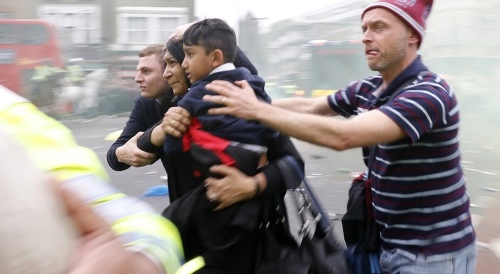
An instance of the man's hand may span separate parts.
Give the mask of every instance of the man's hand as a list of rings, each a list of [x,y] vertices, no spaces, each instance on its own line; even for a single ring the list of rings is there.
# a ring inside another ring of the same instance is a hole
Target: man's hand
[[[153,262],[143,255],[126,250],[122,242],[111,229],[109,224],[102,218],[87,204],[75,194],[63,188],[58,183],[53,182],[54,188],[62,199],[66,208],[68,215],[72,218],[80,232],[80,244],[70,265],[68,273],[73,274],[91,274],[95,273],[120,274],[151,273],[160,273],[159,269]]]
[[[204,183],[206,188],[206,195],[208,199],[218,202],[218,207],[214,210],[219,210],[227,207],[239,202],[253,198],[255,194],[255,184],[254,179],[241,172],[240,170],[234,167],[223,165],[215,165],[210,168],[210,172],[217,174],[224,178],[219,179],[211,177],[207,178]]]
[[[234,84],[230,82],[221,80],[215,80],[205,86],[207,89],[220,95],[204,95],[203,100],[223,105],[224,107],[210,109],[207,113],[214,115],[230,115],[247,120],[255,120],[260,111],[260,106],[267,105],[266,103],[259,101],[250,85],[245,80],[241,81],[236,81]]]
[[[139,132],[122,146],[116,149],[115,153],[118,159],[118,161],[135,167],[140,167],[151,164],[156,158],[156,155],[153,153],[149,153],[142,150],[137,147],[137,141],[144,132]]]

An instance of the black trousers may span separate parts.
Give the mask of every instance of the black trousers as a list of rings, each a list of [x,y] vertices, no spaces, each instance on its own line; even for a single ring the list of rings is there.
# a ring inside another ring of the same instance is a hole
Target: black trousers
[[[194,273],[197,274],[250,274],[254,273],[257,241],[256,240],[256,233],[252,233],[252,235],[248,235],[248,237],[244,237],[239,243],[229,248],[222,250],[208,250],[202,253],[206,264],[204,268]]]

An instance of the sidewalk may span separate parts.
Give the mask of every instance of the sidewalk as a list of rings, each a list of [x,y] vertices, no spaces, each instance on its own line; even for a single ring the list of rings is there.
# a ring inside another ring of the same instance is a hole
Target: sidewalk
[[[477,235],[478,258],[476,272],[478,274],[500,273],[500,215],[498,211],[500,210],[500,198],[498,195],[492,201],[487,208],[485,208],[480,222],[475,228]]]

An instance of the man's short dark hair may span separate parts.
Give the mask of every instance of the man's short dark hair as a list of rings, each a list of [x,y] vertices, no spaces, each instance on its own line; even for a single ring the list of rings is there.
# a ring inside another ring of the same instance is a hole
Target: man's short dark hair
[[[197,45],[204,47],[207,54],[219,48],[223,53],[225,62],[233,62],[235,58],[237,50],[237,46],[236,35],[234,31],[224,20],[216,18],[209,18],[197,22],[193,24],[184,32],[183,39],[184,44],[188,46]]]

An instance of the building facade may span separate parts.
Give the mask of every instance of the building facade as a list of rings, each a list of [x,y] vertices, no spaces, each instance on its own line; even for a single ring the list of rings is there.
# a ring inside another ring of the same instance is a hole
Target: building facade
[[[500,75],[500,37],[499,33],[500,19],[500,0],[485,0],[479,3],[473,0],[440,0],[435,2],[428,21],[425,39],[420,52],[425,62],[433,70],[441,74],[446,75],[458,86],[462,86],[459,82],[473,83],[478,86],[488,82],[483,79],[497,79]],[[364,8],[374,0],[346,0],[323,9],[306,13],[295,18],[275,23],[265,40],[267,44],[267,78],[277,79],[282,75],[290,75],[292,79],[299,69],[303,60],[309,57],[299,49],[312,41],[355,41],[359,43],[362,38],[361,25],[361,15]],[[487,90],[488,86],[480,89]]]
[[[427,63],[444,74],[452,75],[469,74],[484,74],[488,76],[500,76],[500,69],[498,65],[500,61],[500,1],[494,0],[483,0],[480,5],[474,0],[442,0],[436,1],[427,23],[428,27],[422,49],[422,54]]]
[[[132,55],[136,56],[139,50],[152,43],[164,43],[169,34],[179,25],[194,20],[194,0],[144,0],[139,2],[128,0],[19,0],[15,1],[1,1],[0,6],[0,18],[15,19],[43,19],[58,27],[62,48],[65,49],[66,60],[74,58],[83,58],[86,62],[94,63],[98,62],[103,63],[130,59]]]
[[[296,85],[298,89],[304,89],[302,82],[308,77],[304,73],[304,64],[311,57],[306,48],[318,41],[323,41],[327,42],[338,41],[361,40],[360,17],[363,10],[372,0],[352,0],[350,1],[343,1],[322,9],[306,13],[294,18],[275,23],[266,37],[268,42],[267,48],[267,77],[269,81],[275,82],[279,85]],[[306,90],[306,94],[311,91]]]

